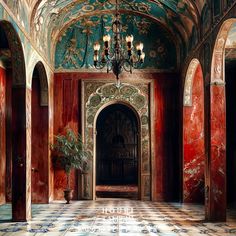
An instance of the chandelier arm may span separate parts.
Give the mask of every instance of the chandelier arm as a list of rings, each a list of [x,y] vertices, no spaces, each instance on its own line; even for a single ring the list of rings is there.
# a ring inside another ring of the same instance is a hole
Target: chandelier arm
[[[133,63],[128,59],[123,59],[122,67],[123,67],[126,72],[128,72],[132,73],[132,69]]]

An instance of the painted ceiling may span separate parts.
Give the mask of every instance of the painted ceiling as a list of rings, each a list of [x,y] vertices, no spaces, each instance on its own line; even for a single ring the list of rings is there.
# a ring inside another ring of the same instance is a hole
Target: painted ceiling
[[[30,34],[41,51],[42,51],[54,62],[55,49],[58,40],[71,25],[81,21],[86,17],[101,16],[105,14],[114,13],[115,7],[115,0],[4,0],[13,11],[18,19]],[[119,0],[119,6],[121,14],[134,15],[150,20],[163,28],[178,44],[180,48],[178,52],[180,57],[187,54],[187,52],[197,44],[199,37],[201,25],[201,22],[207,22],[209,17],[208,10],[211,8],[207,5],[208,0],[124,0]],[[201,18],[204,15],[205,20]]]
[[[93,68],[93,46],[96,41],[103,45],[102,36],[109,33],[112,36],[111,26],[114,19],[114,14],[105,14],[101,16],[91,16],[71,25],[59,39],[56,47],[55,62],[55,69],[70,69]],[[134,40],[133,44],[134,46],[141,41],[144,43],[144,51],[146,54],[146,58],[144,64],[139,68],[146,69],[153,69],[166,70],[170,71],[175,69],[177,60],[176,47],[172,38],[170,38],[169,33],[160,26],[148,19],[139,16],[122,14],[121,17],[121,22],[123,23],[122,32],[123,40],[126,35],[134,35]],[[125,39],[123,41],[123,48],[126,49]]]

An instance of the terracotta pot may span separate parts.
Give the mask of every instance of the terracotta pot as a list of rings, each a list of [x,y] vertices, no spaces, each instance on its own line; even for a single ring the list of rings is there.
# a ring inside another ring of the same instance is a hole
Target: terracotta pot
[[[69,204],[71,199],[72,199],[73,195],[73,190],[67,189],[68,190],[64,190],[64,197],[67,202],[65,203],[68,204]]]

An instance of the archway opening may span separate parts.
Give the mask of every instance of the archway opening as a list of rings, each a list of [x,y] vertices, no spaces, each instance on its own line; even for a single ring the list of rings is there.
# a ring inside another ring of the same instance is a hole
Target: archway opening
[[[225,79],[226,85],[225,90],[226,88],[226,141],[227,139],[226,146],[226,155],[227,187],[227,206],[232,209],[236,209],[236,176],[235,172],[236,168],[236,108],[235,104],[236,98],[236,80],[235,76],[236,70],[236,34],[235,36],[236,28],[236,19],[230,28],[226,42],[225,49]]]
[[[6,21],[0,21],[0,55],[1,67],[0,72],[1,82],[1,98],[0,105],[2,114],[1,118],[1,150],[0,171],[1,185],[4,187],[0,189],[1,195],[1,203],[10,202],[12,203],[12,219],[15,221],[25,221],[31,218],[30,193],[26,190],[26,186],[28,186],[28,180],[29,168],[27,168],[26,132],[26,79],[24,55],[22,45],[18,35],[12,24]]]
[[[96,140],[96,197],[122,197],[136,199],[138,198],[139,172],[139,151],[138,128],[138,121],[135,113],[128,106],[121,104],[113,104],[103,109],[98,116],[96,126],[97,133]]]
[[[32,139],[31,146],[31,179],[32,201],[34,203],[49,203],[49,159],[48,161],[49,144],[48,137],[49,139],[48,126],[48,90],[46,72],[42,63],[38,62],[34,68],[32,81],[31,116],[32,127],[31,134]]]
[[[200,64],[198,60],[193,59],[190,64],[187,73],[185,84],[184,96],[183,119],[183,202],[188,203],[204,203],[205,172],[205,158],[204,123],[204,83],[202,69]]]

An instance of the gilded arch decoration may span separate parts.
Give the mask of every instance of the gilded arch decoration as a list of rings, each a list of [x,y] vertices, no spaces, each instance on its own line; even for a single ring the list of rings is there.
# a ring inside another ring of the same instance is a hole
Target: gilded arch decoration
[[[222,25],[217,36],[213,52],[211,70],[211,83],[216,84],[224,84],[225,80],[225,48],[229,32],[231,27],[236,21],[235,19],[227,19]]]
[[[198,59],[192,59],[192,60],[189,65],[188,68],[186,75],[185,81],[184,92],[184,106],[192,106],[192,89],[194,77],[198,66],[200,63]]]
[[[114,103],[121,103],[126,104],[134,110],[138,116],[139,122],[140,138],[140,151],[139,155],[140,165],[140,196],[142,200],[151,200],[151,154],[150,147],[151,143],[150,136],[150,108],[149,104],[150,88],[150,83],[139,83],[135,84],[123,83],[118,88],[113,82],[108,82],[86,81],[88,80],[82,82],[82,108],[83,138],[87,148],[92,158],[91,164],[92,168],[88,169],[88,173],[82,175],[82,199],[95,199],[95,175],[96,145],[96,119],[101,110],[108,105]]]

